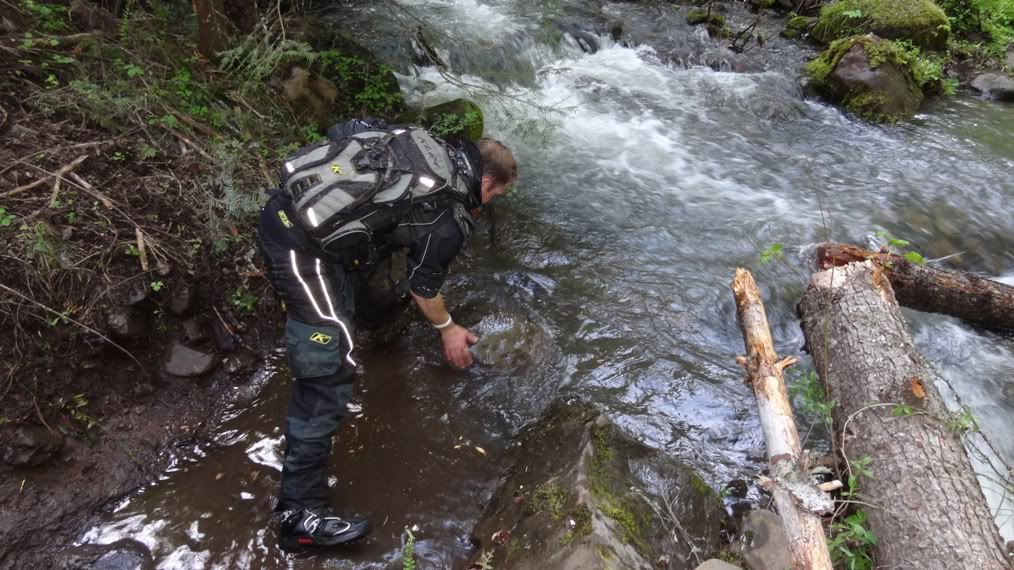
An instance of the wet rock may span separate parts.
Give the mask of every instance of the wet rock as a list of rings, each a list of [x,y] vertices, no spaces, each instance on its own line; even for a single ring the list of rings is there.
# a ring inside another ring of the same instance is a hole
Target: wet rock
[[[797,16],[788,20],[784,30],[780,33],[784,37],[792,39],[797,39],[808,33],[813,27],[817,23],[818,19],[814,17]]]
[[[184,334],[187,342],[191,344],[198,343],[208,339],[209,337],[205,327],[195,318],[190,318],[183,321],[182,325],[184,330]]]
[[[1003,396],[1008,405],[1014,408],[1014,382],[1009,382],[1004,385],[1003,392]]]
[[[333,82],[313,72],[298,66],[292,66],[287,77],[279,82],[281,93],[299,117],[305,120],[310,120],[317,125],[324,126],[328,124],[338,93],[338,89]]]
[[[70,548],[61,553],[57,558],[55,567],[61,570],[149,570],[155,567],[150,551],[140,542],[129,539],[124,539],[106,545],[86,544]]]
[[[725,26],[725,17],[716,13],[709,9],[696,9],[688,11],[687,22],[692,25],[698,25],[703,24],[706,26],[708,33],[711,37],[727,37],[731,34],[731,30]]]
[[[3,446],[2,453],[3,462],[16,467],[35,467],[51,461],[58,455],[65,443],[64,437],[58,432],[52,432],[42,426],[28,426],[17,429],[10,441]]]
[[[170,311],[179,316],[184,317],[193,315],[197,308],[198,292],[196,285],[188,284],[174,288],[171,295],[168,306]]]
[[[245,350],[242,350],[224,358],[222,364],[225,371],[230,375],[237,375],[250,370],[257,360],[255,355]]]
[[[106,315],[106,323],[110,332],[115,338],[123,340],[136,340],[144,337],[148,335],[147,325],[147,321],[144,316],[130,307],[122,306],[117,306],[110,309]]]
[[[733,547],[733,551],[740,555],[747,566],[753,570],[780,570],[792,567],[790,553],[782,522],[779,516],[768,510],[755,510],[745,515],[741,532],[745,540],[736,543]]]
[[[810,85],[816,91],[859,117],[872,122],[894,122],[912,117],[918,109],[923,99],[923,94],[915,81],[910,61],[896,44],[872,35],[856,36],[844,42],[839,42],[807,65],[806,71],[810,78]],[[879,63],[875,66],[871,64],[871,57]]]
[[[507,452],[512,468],[492,498],[472,531],[472,539],[479,547],[477,551],[493,552],[491,566],[503,570],[558,568],[575,569],[616,568],[653,570],[661,560],[671,568],[689,568],[698,563],[686,540],[673,541],[674,523],[658,516],[648,502],[659,505],[664,501],[672,501],[672,514],[702,554],[717,552],[722,511],[720,498],[691,470],[665,454],[632,440],[591,405],[579,403],[555,403],[539,422],[522,431],[520,444]]]
[[[748,483],[742,479],[735,479],[726,484],[726,489],[728,490],[729,496],[737,498],[744,498],[747,496],[749,489]]]
[[[459,135],[473,141],[481,140],[484,130],[484,117],[482,109],[472,101],[460,98],[420,110],[403,113],[394,119],[393,123],[404,123],[420,125],[428,128],[432,127],[440,120],[446,121],[448,117],[457,117],[456,131],[447,134]]]
[[[696,568],[695,570],[741,570],[740,567],[731,564],[718,559],[709,559]]]
[[[1008,102],[1014,102],[1014,78],[998,73],[986,73],[978,76],[971,81],[971,86],[982,94],[987,98]]]
[[[181,377],[198,377],[208,372],[218,363],[215,355],[206,353],[186,346],[177,342],[173,342],[168,349],[165,364],[165,371],[169,374]]]
[[[918,47],[935,51],[944,51],[947,45],[950,29],[949,21],[944,11],[930,0],[841,0],[822,8],[819,21],[812,30],[812,37],[824,43],[858,34],[871,33],[885,39],[898,40],[907,40]],[[863,17],[854,17],[857,12]]]
[[[226,327],[220,320],[214,320],[212,324],[212,337],[215,345],[219,351],[226,352],[231,352],[235,350],[237,345],[237,339]]]

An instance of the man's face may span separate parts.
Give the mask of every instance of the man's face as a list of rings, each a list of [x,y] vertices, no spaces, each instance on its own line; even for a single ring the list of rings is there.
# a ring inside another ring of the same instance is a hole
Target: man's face
[[[481,196],[482,204],[484,205],[490,202],[495,198],[506,193],[510,185],[510,184],[497,182],[490,176],[483,176],[481,186]]]

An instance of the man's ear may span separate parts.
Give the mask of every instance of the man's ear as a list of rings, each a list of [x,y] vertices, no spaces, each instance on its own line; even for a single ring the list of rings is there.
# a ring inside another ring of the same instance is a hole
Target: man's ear
[[[489,191],[495,183],[491,175],[484,175],[481,179],[481,191],[485,193]]]

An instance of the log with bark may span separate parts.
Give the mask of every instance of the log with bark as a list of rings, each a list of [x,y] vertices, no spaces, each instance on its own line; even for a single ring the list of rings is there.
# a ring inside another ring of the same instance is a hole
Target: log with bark
[[[738,268],[732,286],[736,302],[738,319],[744,338],[746,356],[739,360],[746,370],[757,400],[761,425],[765,436],[771,476],[764,484],[771,491],[782,520],[789,546],[793,570],[830,570],[832,567],[821,520],[815,511],[830,510],[834,502],[811,482],[783,379],[783,369],[796,362],[796,358],[779,359],[774,349],[769,327],[760,293],[750,272]]]
[[[929,367],[914,346],[884,269],[872,261],[861,261],[815,273],[798,307],[807,346],[832,399],[838,450],[850,461],[869,456],[871,476],[860,478],[858,493],[878,541],[875,549],[876,567],[893,568],[945,569],[968,568],[996,570],[1010,568],[999,533],[958,434],[947,427],[947,411],[933,383]]]
[[[951,315],[972,324],[995,330],[1014,330],[1014,287],[969,273],[936,268],[911,262],[899,255],[872,251],[843,243],[831,243],[820,246],[817,253],[818,268],[825,269],[835,266],[841,266],[857,261],[869,260],[877,264],[889,279],[899,304],[917,310]]]

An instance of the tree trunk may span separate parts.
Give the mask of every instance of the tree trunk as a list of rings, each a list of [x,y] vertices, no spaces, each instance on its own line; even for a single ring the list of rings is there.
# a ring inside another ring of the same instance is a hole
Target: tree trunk
[[[1014,330],[1014,287],[968,273],[930,267],[910,262],[903,257],[895,254],[874,252],[846,244],[835,243],[819,246],[817,255],[818,267],[823,269],[869,259],[879,265],[890,281],[898,301],[901,305],[917,310],[951,315],[972,324],[995,330]]]
[[[887,277],[879,266],[866,260],[815,273],[799,307],[806,343],[834,404],[833,417],[841,446],[840,452],[850,461],[869,456],[871,476],[861,478],[858,491],[877,539],[876,567],[950,570],[956,568],[1009,569],[1001,539],[960,439],[945,426],[947,412],[931,378],[930,370],[912,342]],[[911,407],[912,415],[894,415],[902,405]]]
[[[193,9],[198,21],[198,48],[205,57],[213,59],[217,53],[223,50],[227,44],[229,24],[224,11],[224,0],[192,0]]]
[[[818,504],[823,495],[810,481],[783,379],[783,369],[797,361],[793,357],[780,360],[774,350],[761,296],[752,275],[744,269],[738,269],[732,285],[737,307],[737,315],[743,334],[747,354],[742,363],[746,369],[757,400],[761,425],[765,436],[773,481],[770,487],[783,522],[792,559],[793,570],[831,570],[832,566],[821,521],[818,515],[802,506],[808,503],[799,497],[818,495]]]

